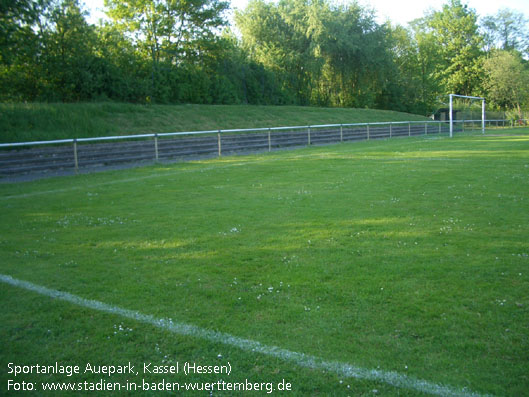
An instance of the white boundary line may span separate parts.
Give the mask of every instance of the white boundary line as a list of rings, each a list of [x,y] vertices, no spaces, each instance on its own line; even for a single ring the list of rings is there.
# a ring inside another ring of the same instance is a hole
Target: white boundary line
[[[438,384],[404,375],[393,371],[386,371],[359,367],[349,364],[336,361],[327,361],[315,356],[291,351],[274,346],[268,346],[252,340],[238,337],[225,333],[208,330],[200,327],[163,318],[157,318],[153,316],[107,304],[99,301],[86,299],[69,293],[51,289],[25,281],[14,278],[8,275],[0,274],[0,282],[27,290],[52,298],[59,299],[83,307],[128,318],[136,321],[154,326],[179,335],[194,337],[211,342],[232,346],[251,353],[259,353],[293,363],[299,366],[317,370],[323,370],[335,373],[340,376],[382,382],[398,388],[410,389],[425,393],[442,396],[479,397],[483,395],[465,389],[457,389],[449,386]]]

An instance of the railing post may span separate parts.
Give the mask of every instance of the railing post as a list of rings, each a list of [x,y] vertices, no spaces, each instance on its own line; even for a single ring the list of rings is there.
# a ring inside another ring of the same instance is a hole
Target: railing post
[[[221,147],[221,130],[219,129],[217,134],[218,138],[218,155],[220,158],[222,154]]]
[[[367,128],[367,140],[370,140],[370,135],[369,124],[366,124]]]
[[[340,124],[340,142],[343,142],[343,126],[344,125]]]
[[[312,145],[311,144],[311,128],[309,124],[308,129],[308,146]]]
[[[462,120],[462,131],[464,134],[465,130],[465,120]]]
[[[79,170],[78,161],[77,142],[77,139],[74,139],[73,142],[74,159],[74,163],[75,173],[77,174]]]
[[[439,133],[440,135],[442,131],[441,127],[441,123],[439,120]]]
[[[449,135],[451,139],[453,136],[453,94],[449,94],[449,124],[450,122],[449,131]]]
[[[271,152],[271,128],[268,128],[268,151]]]
[[[411,122],[409,122],[408,125],[408,132],[410,138],[411,136]]]
[[[482,115],[481,113],[482,119],[482,134],[486,133],[485,132],[486,125],[486,103],[484,97],[482,100]]]
[[[154,136],[155,155],[155,162],[158,162],[159,160],[158,143],[158,136],[157,132]]]
[[[392,124],[390,121],[390,134],[389,135],[391,139],[392,137]]]

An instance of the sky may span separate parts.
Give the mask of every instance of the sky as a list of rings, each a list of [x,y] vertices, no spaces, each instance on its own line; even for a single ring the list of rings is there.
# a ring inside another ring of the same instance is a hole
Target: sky
[[[429,9],[440,10],[447,1],[433,0],[358,0],[360,5],[376,10],[377,22],[382,23],[389,19],[394,24],[406,25],[409,22],[424,15]],[[529,18],[529,0],[463,0],[463,3],[474,9],[480,17],[496,14],[499,9],[506,8],[523,13],[528,20]],[[88,22],[96,23],[98,19],[104,17],[103,9],[104,5],[104,0],[82,0],[91,14]],[[249,0],[231,0],[232,8],[244,9]],[[339,4],[347,4],[351,0],[333,0]]]
[[[382,23],[389,19],[394,24],[404,25],[413,20],[424,16],[425,12],[430,9],[437,10],[441,10],[443,4],[448,1],[429,0],[360,0],[359,3],[364,6],[375,9],[377,16],[377,22]],[[526,18],[529,19],[529,0],[463,0],[462,3],[475,10],[480,17],[496,14],[501,8],[507,8],[524,13]]]

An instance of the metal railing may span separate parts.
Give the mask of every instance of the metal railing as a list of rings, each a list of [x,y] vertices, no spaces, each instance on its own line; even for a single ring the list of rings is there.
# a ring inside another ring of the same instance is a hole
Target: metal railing
[[[220,156],[226,153],[271,151],[276,149],[375,139],[379,139],[449,132],[449,123],[442,121],[404,121],[400,122],[380,122],[256,128],[163,133],[52,140],[0,144],[0,148],[22,150],[0,150],[0,174],[5,175],[37,171],[48,171],[60,169],[72,169],[77,173],[81,167],[100,166],[127,163],[168,161],[188,158]],[[481,129],[481,120],[456,120],[456,133]],[[505,120],[486,120],[488,127],[506,127],[510,124]],[[516,124],[528,125],[528,120],[518,120]]]

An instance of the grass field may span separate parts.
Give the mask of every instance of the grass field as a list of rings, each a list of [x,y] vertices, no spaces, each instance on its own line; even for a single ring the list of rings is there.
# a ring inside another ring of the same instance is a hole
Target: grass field
[[[428,120],[427,118],[411,114],[391,111],[362,109],[328,108],[291,106],[195,105],[140,105],[112,103],[45,104],[41,103],[19,104],[0,104],[0,143],[118,135],[224,129],[269,127],[339,123]]]
[[[236,382],[290,383],[293,390],[282,395],[418,396],[423,394],[523,396],[529,391],[529,129],[503,130],[497,136],[421,137],[345,144],[297,150],[42,180],[28,183],[0,185],[0,288],[1,394],[9,394],[8,381],[32,382],[41,395],[41,382],[162,382]],[[56,364],[85,366],[134,364],[139,375],[63,374],[10,374],[8,363],[16,365]],[[231,364],[231,374],[143,374],[143,364],[181,366],[187,361],[211,366]],[[32,283],[14,286],[5,275]],[[239,395],[229,391],[214,391],[213,395]],[[267,391],[248,393],[263,396]]]

